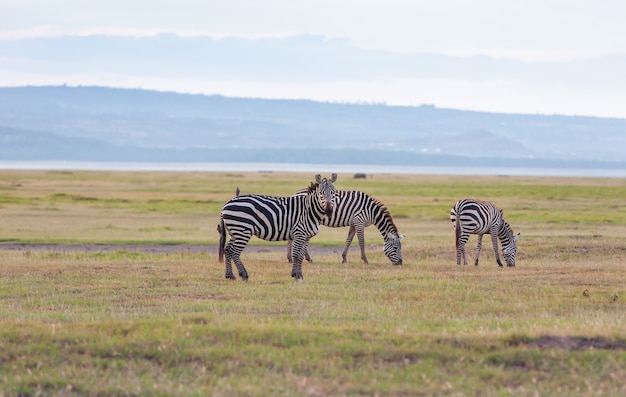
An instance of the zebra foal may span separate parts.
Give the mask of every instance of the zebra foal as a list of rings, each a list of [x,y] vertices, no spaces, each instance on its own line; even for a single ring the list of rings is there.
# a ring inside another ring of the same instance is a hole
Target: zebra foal
[[[293,240],[292,254],[294,259],[291,276],[298,280],[302,280],[302,262],[308,241],[319,232],[319,226],[323,216],[332,214],[335,206],[335,190],[334,183],[337,178],[337,174],[332,174],[330,179],[323,178],[318,174],[303,195],[284,197],[278,197],[254,194],[239,195],[225,203],[221,212],[221,219],[217,229],[220,234],[219,253],[219,261],[224,263],[224,256],[226,270],[225,275],[227,279],[235,279],[232,269],[231,261],[235,263],[240,277],[244,280],[248,280],[248,274],[240,258],[242,252],[253,235],[269,241]],[[230,235],[230,240],[226,246],[226,234]]]
[[[455,229],[455,237],[457,260],[457,265],[460,265],[462,255],[464,264],[467,265],[465,246],[471,234],[476,234],[478,239],[476,250],[475,265],[478,266],[480,252],[482,248],[482,238],[484,234],[490,234],[492,241],[496,259],[499,266],[503,267],[499,254],[498,247],[498,238],[502,246],[502,253],[509,267],[514,267],[517,248],[516,242],[520,234],[514,235],[511,227],[508,222],[504,219],[502,210],[490,202],[467,199],[462,199],[455,204],[450,213],[450,219]]]
[[[369,263],[365,253],[364,234],[364,229],[371,225],[375,225],[383,237],[384,241],[383,251],[393,265],[402,265],[401,239],[405,236],[399,234],[390,212],[385,205],[376,199],[361,191],[349,190],[336,190],[336,208],[332,214],[323,218],[321,224],[330,227],[350,227],[342,254],[342,263],[346,263],[348,250],[355,235],[357,235],[362,259],[365,264]],[[288,243],[288,251],[287,258],[291,263],[291,249]],[[307,249],[304,257],[311,262]],[[302,194],[302,190],[295,194]]]

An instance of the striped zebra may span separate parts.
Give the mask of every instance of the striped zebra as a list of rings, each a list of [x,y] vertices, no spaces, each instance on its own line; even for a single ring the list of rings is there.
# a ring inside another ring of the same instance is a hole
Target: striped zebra
[[[350,227],[342,255],[342,263],[346,263],[348,250],[356,233],[358,238],[362,259],[365,264],[369,263],[365,253],[364,236],[364,230],[367,226],[375,225],[383,236],[384,242],[384,253],[394,265],[402,265],[401,239],[405,236],[399,234],[390,212],[381,202],[365,193],[360,191],[336,190],[336,210],[329,216],[325,216],[322,220],[322,225],[330,227]],[[291,263],[291,248],[288,243],[288,259]],[[305,256],[307,260],[312,261],[306,249]],[[302,194],[302,190],[295,194]]]
[[[221,218],[218,230],[220,234],[219,253],[219,261],[223,263],[225,255],[226,279],[236,279],[233,274],[231,260],[236,264],[241,279],[248,280],[248,274],[240,258],[242,252],[253,235],[269,241],[293,240],[293,259],[292,276],[297,280],[303,279],[301,266],[308,240],[318,233],[321,220],[323,216],[332,214],[335,206],[335,190],[334,183],[338,175],[332,174],[331,179],[323,178],[318,174],[315,178],[315,183],[311,183],[305,194],[296,196],[280,197],[253,194],[239,195],[225,203],[221,212]],[[226,233],[231,237],[226,246]]]
[[[471,234],[478,234],[478,241],[476,249],[475,264],[478,267],[479,257],[482,246],[482,238],[484,234],[490,234],[492,239],[493,246],[497,263],[501,268],[503,265],[499,256],[497,239],[499,239],[502,246],[502,253],[509,267],[514,267],[517,248],[516,244],[519,234],[514,235],[511,227],[508,222],[504,219],[502,211],[492,203],[470,199],[464,199],[457,202],[453,207],[450,213],[450,219],[455,229],[455,235],[457,259],[457,265],[460,265],[461,256],[463,256],[464,265],[467,265],[465,246]]]

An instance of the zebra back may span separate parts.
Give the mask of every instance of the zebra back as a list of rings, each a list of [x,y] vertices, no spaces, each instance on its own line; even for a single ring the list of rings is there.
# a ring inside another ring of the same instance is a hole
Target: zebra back
[[[333,214],[323,218],[322,224],[331,227],[341,227],[350,226],[354,221],[356,216],[366,226],[371,224],[376,226],[385,239],[391,233],[398,234],[398,230],[388,209],[385,205],[378,200],[361,191],[349,190],[337,190],[336,195],[336,208]]]
[[[289,237],[290,227],[300,219],[307,209],[307,196],[295,197],[278,197],[256,194],[242,194],[228,201],[222,208],[222,220],[230,231],[241,229],[253,229],[253,234],[263,239],[272,241],[283,240]]]
[[[345,227],[350,226],[356,216],[361,217],[366,226],[374,224],[385,238],[391,233],[398,234],[398,229],[394,222],[390,212],[386,206],[378,200],[361,191],[351,190],[336,190],[335,199],[335,209],[330,216],[325,216],[321,222],[324,226],[333,227]],[[306,189],[301,189],[293,195],[297,196],[306,194]]]
[[[274,241],[287,240],[293,238],[293,227],[298,226],[309,232],[317,232],[322,219],[325,215],[332,214],[335,206],[335,189],[332,181],[337,178],[335,173],[332,179],[322,178],[316,174],[316,182],[311,184],[298,195],[283,197],[271,196],[259,194],[239,194],[224,204],[221,213],[221,222],[218,226],[218,232],[225,231],[224,226],[233,234],[243,229],[252,230],[254,235],[265,240]]]
[[[459,222],[462,231],[472,234],[482,234],[489,233],[493,226],[501,227],[503,219],[502,211],[491,202],[468,199],[464,199],[457,202],[453,207],[450,214],[450,220],[454,223]]]

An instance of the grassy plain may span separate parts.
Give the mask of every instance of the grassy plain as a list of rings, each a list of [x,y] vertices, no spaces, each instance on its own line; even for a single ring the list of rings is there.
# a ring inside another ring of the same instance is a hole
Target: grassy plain
[[[387,204],[403,235],[404,266],[393,267],[382,254],[382,239],[373,226],[366,230],[370,266],[360,262],[357,246],[351,248],[348,264],[341,264],[340,254],[347,230],[324,228],[311,244],[325,249],[314,255],[314,263],[304,265],[304,283],[293,283],[284,250],[269,249],[283,244],[254,240],[242,257],[250,274],[250,281],[227,281],[217,258],[217,225],[220,207],[239,187],[242,191],[286,196],[310,183],[314,175],[294,173],[7,171],[0,171],[0,244],[159,244],[173,247],[170,253],[151,254],[133,250],[93,251],[21,249],[0,251],[0,395],[383,395],[625,395],[626,369],[626,180],[617,178],[553,178],[489,176],[374,175],[362,181],[340,173],[336,188],[364,190]],[[516,269],[498,269],[488,243],[483,249],[480,267],[455,265],[453,231],[447,215],[455,201],[466,196],[496,201],[520,238]],[[178,243],[207,245],[199,254],[176,249]]]

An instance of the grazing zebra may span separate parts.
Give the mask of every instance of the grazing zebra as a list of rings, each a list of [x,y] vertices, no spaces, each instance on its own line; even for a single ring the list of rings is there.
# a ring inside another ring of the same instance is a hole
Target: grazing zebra
[[[497,263],[501,268],[503,265],[499,256],[497,239],[499,238],[502,246],[502,252],[508,267],[514,267],[517,248],[516,244],[519,234],[514,235],[511,227],[508,222],[504,219],[502,211],[492,203],[470,199],[464,199],[457,202],[453,207],[450,213],[450,219],[455,229],[455,236],[457,256],[457,265],[460,265],[461,255],[463,256],[464,265],[467,265],[465,246],[469,238],[470,234],[478,234],[478,243],[476,249],[475,265],[478,266],[479,256],[482,246],[482,238],[484,234],[490,234],[492,239],[493,246]]]
[[[365,253],[364,238],[364,229],[371,224],[375,225],[381,233],[384,239],[384,253],[394,265],[402,265],[401,239],[405,236],[400,235],[389,211],[382,203],[362,191],[354,191],[336,190],[336,208],[332,215],[323,217],[321,224],[330,227],[350,227],[342,255],[342,263],[346,263],[348,250],[355,234],[357,235],[361,252],[361,257],[365,264],[369,264]],[[291,248],[288,243],[288,260],[291,261]],[[307,260],[312,261],[306,249],[305,256]],[[296,195],[303,193],[299,191]]]
[[[225,275],[227,279],[235,279],[232,270],[231,259],[236,264],[241,279],[248,280],[248,274],[240,258],[242,252],[253,235],[269,241],[293,240],[293,259],[292,276],[297,280],[303,280],[301,265],[308,240],[318,233],[321,220],[323,216],[332,214],[335,206],[335,190],[334,183],[338,175],[332,174],[331,179],[323,178],[319,175],[315,176],[316,183],[311,183],[305,194],[296,196],[278,197],[252,194],[240,195],[228,201],[223,207],[221,213],[221,219],[218,229],[220,234],[219,253],[219,259],[222,263],[226,257],[226,271]],[[230,242],[226,245],[226,233],[230,234]]]

